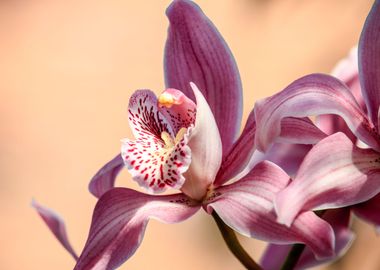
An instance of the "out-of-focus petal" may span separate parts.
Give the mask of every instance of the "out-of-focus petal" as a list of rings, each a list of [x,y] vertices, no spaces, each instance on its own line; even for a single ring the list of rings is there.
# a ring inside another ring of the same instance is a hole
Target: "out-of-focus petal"
[[[195,84],[191,83],[197,103],[197,111],[195,125],[191,133],[188,144],[191,150],[191,163],[189,168],[185,175],[186,180],[181,190],[186,194],[192,198],[197,199],[203,198],[207,191],[207,189],[213,182],[220,167],[222,158],[222,144],[217,125],[209,106],[202,94]]]
[[[166,119],[158,107],[159,106],[157,98],[153,92],[148,90],[139,90],[134,93],[130,99],[128,111],[128,117],[131,128],[135,136],[136,140],[124,139],[121,150],[124,162],[135,181],[151,193],[159,193],[163,192],[170,187],[178,190],[183,184],[185,180],[183,173],[187,171],[191,161],[191,150],[187,144],[190,131],[190,128],[184,128],[176,134],[170,122],[173,118]]]
[[[226,154],[232,145],[239,132],[242,114],[242,90],[240,76],[234,59],[227,45],[220,34],[212,23],[195,3],[191,1],[180,0],[176,0],[167,8],[167,13],[170,23],[166,45],[164,62],[165,68],[165,79],[167,88],[174,88],[182,90],[186,95],[194,100],[193,92],[189,85],[190,82],[194,82],[201,90],[207,101],[214,115],[221,134],[223,145],[223,153]]]
[[[380,228],[380,194],[379,194],[367,201],[352,207],[354,213],[359,217],[370,223],[375,225],[376,227]]]
[[[291,84],[281,92],[269,98],[257,102],[255,108],[257,129],[255,138],[258,149],[264,151],[268,149],[271,143],[280,135],[281,129],[281,121],[286,117],[301,117],[324,114],[336,114],[341,116],[345,121],[353,133],[364,142],[376,149],[379,149],[379,139],[374,127],[360,107],[351,93],[344,84],[335,78],[328,75],[318,74],[313,74],[301,78]]]
[[[289,226],[300,212],[310,210],[334,208],[342,207],[359,203],[367,200],[376,195],[380,190],[380,154],[370,149],[362,149],[357,147],[342,133],[336,133],[323,140],[312,148],[305,158],[299,169],[294,181],[276,195],[275,203],[276,211],[278,215],[278,221]]]
[[[252,155],[255,150],[254,141],[256,129],[256,125],[255,120],[254,111],[252,111],[249,116],[246,123],[241,135],[231,148],[228,154],[224,156],[222,164],[215,179],[214,186],[219,186],[231,179],[244,169],[247,165]]]
[[[88,238],[83,250],[74,269],[77,270],[87,270],[91,269],[104,270],[110,270],[115,269],[132,256],[142,241],[147,223],[150,218],[157,219],[166,223],[175,223],[183,221],[193,215],[200,207],[193,204],[184,194],[179,194],[163,196],[154,196],[140,193],[130,189],[122,188],[114,188],[103,195],[99,200],[94,210],[92,222]]]
[[[304,243],[311,248],[318,258],[325,258],[333,256],[334,244],[334,238],[333,231],[330,225],[321,219],[312,212],[305,212],[299,215],[290,228],[276,222],[276,215],[274,211],[273,200],[277,192],[285,187],[290,180],[288,175],[277,166],[270,162],[265,161],[260,163],[247,175],[242,179],[230,185],[220,187],[216,189],[207,202],[206,209],[210,214],[214,209],[225,223],[240,233],[244,235],[271,242],[278,243],[292,243],[299,242]]]
[[[103,166],[95,175],[91,180],[89,184],[89,190],[95,197],[100,198],[103,194],[115,186],[114,185],[117,176],[121,170],[124,166],[124,163],[120,153],[110,161]]]
[[[69,241],[66,231],[65,224],[62,218],[56,214],[53,210],[47,208],[39,204],[35,201],[34,202],[33,200],[32,205],[36,210],[50,230],[66,250],[70,253],[72,257],[77,261],[78,257],[76,253],[72,247]]]
[[[320,260],[316,260],[316,259],[309,247],[305,248],[295,268],[296,269],[305,269],[327,263],[330,263],[338,259],[345,254],[355,238],[355,234],[349,229],[350,213],[350,209],[347,208],[343,209],[339,209],[329,210],[321,217],[328,222],[333,228],[335,236],[335,256],[332,258]],[[260,264],[264,270],[279,270],[287,257],[293,245],[285,245],[269,244],[266,249],[260,260]]]
[[[359,72],[363,95],[365,101],[367,105],[368,113],[373,122],[378,127],[378,114],[380,102],[380,53],[379,55],[380,47],[380,37],[379,33],[380,23],[380,1],[376,0],[367,18],[360,37],[358,53],[359,63]]]

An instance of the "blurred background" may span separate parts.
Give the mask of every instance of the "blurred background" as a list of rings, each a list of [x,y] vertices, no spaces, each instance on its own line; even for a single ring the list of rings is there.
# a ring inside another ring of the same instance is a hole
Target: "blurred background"
[[[10,270],[23,269],[72,269],[75,263],[53,236],[30,206],[32,198],[56,210],[66,221],[69,236],[75,249],[80,252],[86,240],[95,199],[87,190],[88,181],[98,169],[119,151],[121,138],[131,137],[126,115],[128,99],[132,92],[139,88],[149,88],[157,92],[164,90],[162,60],[168,22],[164,12],[170,0],[148,0],[144,1],[116,0],[91,1],[87,0],[1,0],[0,5],[0,210],[1,219],[0,269]],[[239,66],[244,88],[244,121],[257,99],[273,94],[300,76],[314,72],[330,72],[338,60],[345,56],[356,43],[373,0],[316,0],[312,1],[290,0],[227,0],[214,1],[198,0],[197,2],[218,28],[231,48]],[[201,211],[193,218],[178,225],[164,225],[152,220],[147,229],[143,243],[136,253],[121,269],[243,269],[226,248],[212,219]],[[357,240],[343,261],[334,264],[328,269],[359,269],[376,269],[380,269],[380,240],[371,226],[355,220],[354,228],[358,233]],[[264,248],[264,243],[241,237],[242,242],[252,256],[258,259]],[[119,178],[118,185],[138,188],[125,171]]]

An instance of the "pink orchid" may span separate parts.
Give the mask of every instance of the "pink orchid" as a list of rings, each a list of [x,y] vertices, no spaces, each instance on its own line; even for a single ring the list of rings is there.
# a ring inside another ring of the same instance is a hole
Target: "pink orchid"
[[[337,79],[328,75],[316,74],[306,76],[294,82],[278,94],[257,103],[255,112],[257,123],[256,143],[260,150],[265,151],[281,132],[281,121],[287,117],[304,117],[313,115],[334,114],[341,117],[354,136],[350,139],[342,133],[336,133],[322,140],[308,153],[300,167],[295,178],[288,187],[276,195],[275,206],[279,222],[290,225],[300,212],[304,211],[343,207],[369,201],[354,210],[357,214],[374,223],[379,225],[379,215],[373,210],[378,209],[378,194],[380,190],[379,174],[380,170],[380,136],[378,120],[378,113],[380,98],[380,67],[380,35],[379,31],[380,23],[380,1],[375,1],[362,32],[359,44],[359,74],[366,110],[361,107],[360,98],[358,102],[347,86]],[[357,139],[369,146],[367,150],[355,145]]]
[[[178,223],[190,217],[203,207],[208,214],[215,213],[229,226],[241,234],[276,243],[305,243],[319,259],[333,256],[334,246],[334,235],[331,226],[312,212],[304,212],[297,217],[291,227],[277,223],[273,202],[275,194],[287,186],[290,180],[289,176],[275,164],[265,161],[258,164],[243,177],[230,184],[225,184],[244,169],[255,150],[256,121],[252,111],[239,138],[238,133],[240,126],[242,110],[242,91],[238,70],[229,49],[217,30],[196,4],[190,1],[175,0],[166,11],[170,21],[169,34],[165,50],[165,69],[167,89],[157,98],[150,90],[139,90],[132,95],[129,103],[128,116],[135,140],[124,139],[122,149],[122,156],[118,155],[108,163],[95,175],[90,184],[90,190],[99,200],[95,208],[87,242],[74,269],[114,269],[119,266],[133,254],[141,243],[148,220],[154,218],[166,223]],[[313,142],[325,136],[306,119],[287,118],[282,125],[283,129],[281,137],[284,141],[295,141],[299,137],[296,131],[302,130],[308,137],[304,141]],[[170,195],[155,195],[141,193],[130,189],[114,187],[115,177],[125,165],[138,183],[150,193],[159,193],[171,188],[182,192]]]

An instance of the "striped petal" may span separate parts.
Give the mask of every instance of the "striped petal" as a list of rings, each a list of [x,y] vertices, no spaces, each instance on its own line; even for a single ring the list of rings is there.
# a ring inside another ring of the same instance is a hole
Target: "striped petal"
[[[327,263],[331,263],[344,255],[351,245],[356,236],[349,228],[350,214],[350,209],[345,209],[328,210],[323,216],[323,219],[327,221],[333,228],[335,236],[335,256],[329,259],[317,260],[309,247],[306,247],[294,269],[305,269]],[[269,244],[260,260],[260,264],[264,270],[279,270],[287,257],[293,245],[285,245]]]
[[[323,140],[312,148],[305,158],[299,169],[294,181],[276,195],[275,203],[276,211],[278,215],[278,221],[289,226],[300,212],[310,210],[336,208],[352,205],[368,200],[380,192],[380,154],[370,149],[362,149],[357,147],[342,133],[336,133]]]
[[[117,176],[121,170],[124,166],[124,162],[120,154],[118,154],[110,161],[103,166],[95,175],[91,180],[89,184],[89,190],[95,197],[100,198],[104,193],[113,188]]]
[[[278,94],[258,102],[255,107],[257,126],[257,131],[255,139],[258,149],[264,151],[268,149],[270,144],[274,142],[281,132],[281,120],[287,117],[301,117],[324,114],[336,114],[341,116],[345,121],[353,133],[364,142],[376,149],[380,149],[379,140],[379,136],[374,128],[374,125],[368,119],[347,87],[337,79],[328,75],[318,74],[313,74],[304,77],[294,82]],[[300,138],[305,135],[299,134]]]
[[[380,1],[376,0],[367,18],[360,37],[359,46],[359,72],[363,95],[364,99],[366,103],[369,115],[375,125],[378,126],[378,114],[380,102],[380,53],[379,55],[380,47]]]
[[[88,238],[84,248],[79,258],[74,270],[87,270],[91,269],[104,270],[112,270],[117,268],[125,261],[134,254],[142,241],[147,223],[150,218],[157,219],[165,223],[178,223],[192,216],[200,207],[195,205],[185,196],[181,194],[163,196],[154,196],[140,193],[130,189],[122,188],[114,188],[103,195],[99,200],[94,210],[92,222]]]
[[[53,234],[66,250],[70,253],[72,257],[77,261],[78,257],[76,253],[70,243],[67,235],[66,230],[65,224],[62,218],[52,210],[43,206],[39,204],[35,201],[34,202],[33,200],[32,205],[36,210],[45,223]]]
[[[200,88],[208,103],[215,117],[221,136],[223,144],[223,153],[227,153],[237,136],[240,128],[242,113],[242,91],[240,77],[236,64],[230,51],[227,45],[220,34],[212,23],[194,2],[185,0],[176,0],[167,8],[167,13],[170,23],[166,45],[164,62],[165,68],[165,80],[167,88],[173,88],[180,89],[191,99],[196,100],[192,90],[188,83],[193,82]]]
[[[304,243],[311,248],[318,258],[325,258],[333,256],[334,244],[334,238],[332,229],[329,224],[321,219],[312,212],[306,212],[299,215],[291,227],[289,228],[276,222],[276,215],[274,211],[273,201],[275,194],[286,186],[290,179],[288,175],[277,166],[270,162],[265,161],[260,163],[246,176],[242,179],[230,185],[219,187],[210,196],[205,207],[210,214],[214,209],[224,222],[235,230],[244,235],[271,242],[284,244],[299,242]]]
[[[176,135],[170,122],[172,119],[167,119],[160,111],[158,107],[158,101],[153,92],[146,90],[135,91],[130,100],[128,112],[128,117],[131,128],[135,136],[136,140],[124,139],[121,150],[123,159],[134,180],[141,186],[152,193],[159,193],[164,191],[169,187],[179,189],[183,184],[185,180],[183,173],[187,171],[191,161],[191,150],[187,144],[191,129],[181,128]]]

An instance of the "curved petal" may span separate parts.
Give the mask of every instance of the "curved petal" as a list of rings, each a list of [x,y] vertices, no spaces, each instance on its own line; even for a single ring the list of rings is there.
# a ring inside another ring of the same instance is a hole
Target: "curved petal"
[[[379,194],[367,201],[352,207],[353,212],[359,217],[368,222],[373,224],[377,227],[380,228],[380,194]]]
[[[187,144],[190,133],[190,129],[183,128],[176,134],[170,122],[171,119],[166,119],[158,107],[158,101],[154,93],[148,90],[139,90],[134,93],[130,99],[128,111],[128,117],[131,128],[135,136],[136,140],[124,139],[121,150],[124,162],[135,181],[151,193],[159,193],[164,192],[168,187],[179,189],[183,184],[185,180],[183,173],[187,171],[191,161],[191,150]]]
[[[326,134],[317,127],[314,124],[309,118],[305,117],[306,118],[300,118],[288,117],[282,119],[281,124],[281,129],[280,136],[276,138],[276,142],[288,143],[301,144],[315,144],[327,136]]]
[[[215,117],[220,132],[222,137],[223,147],[223,153],[227,153],[232,144],[236,138],[240,128],[242,113],[242,90],[240,78],[237,66],[227,45],[220,34],[212,23],[195,3],[191,1],[177,0],[171,4],[167,10],[167,15],[170,22],[165,50],[164,64],[165,66],[165,78],[166,86],[172,88],[181,89],[186,95],[194,100],[194,96],[192,90],[189,86],[190,81],[198,85],[206,99]]]
[[[276,211],[278,215],[278,221],[289,226],[300,212],[309,210],[335,208],[356,204],[367,200],[376,195],[380,190],[380,154],[370,149],[362,149],[357,147],[342,133],[336,133],[323,140],[312,148],[305,158],[299,169],[294,181],[276,195],[275,204]]]
[[[329,224],[321,219],[312,212],[306,212],[299,215],[291,227],[289,228],[276,222],[276,215],[274,211],[273,202],[276,193],[285,187],[290,180],[288,175],[277,166],[269,162],[265,161],[260,163],[246,176],[242,179],[230,185],[219,187],[210,196],[205,207],[210,214],[214,209],[224,222],[235,230],[244,235],[271,242],[278,243],[292,243],[299,242],[304,243],[311,248],[318,258],[324,258],[333,256],[334,244],[334,237],[332,229]]]
[[[366,112],[366,106],[364,102],[362,94],[359,80],[358,65],[358,48],[354,46],[351,50],[348,56],[340,61],[335,67],[331,74],[335,77],[339,79],[346,84],[358,103],[364,112]],[[340,116],[334,115],[328,114],[330,115],[321,115],[316,118],[316,123],[318,127],[326,133],[330,135],[340,131],[344,133],[355,143],[357,142],[357,138],[350,130],[347,125],[344,121]]]
[[[375,125],[378,126],[378,114],[380,102],[380,53],[379,55],[380,47],[380,37],[379,33],[380,23],[380,1],[376,0],[367,18],[360,37],[359,44],[359,72],[363,95],[365,102],[366,102],[369,115]]]
[[[109,270],[117,268],[125,261],[132,256],[142,241],[147,223],[150,218],[154,218],[166,223],[175,223],[183,221],[193,215],[200,207],[193,204],[184,194],[179,194],[163,196],[154,196],[140,193],[130,189],[122,188],[114,188],[103,195],[99,200],[94,210],[92,223],[87,241],[75,267],[74,270],[83,270],[94,269]]]
[[[376,149],[380,149],[379,140],[379,136],[373,126],[359,106],[351,93],[343,83],[331,76],[320,74],[312,74],[295,81],[282,91],[275,95],[264,100],[257,102],[255,108],[257,125],[256,144],[259,150],[266,151],[280,134],[281,128],[281,120],[287,117],[301,117],[324,114],[336,114],[341,116],[345,121],[353,133],[364,142]]]
[[[295,268],[296,269],[305,269],[327,263],[330,263],[338,259],[344,255],[351,245],[355,237],[355,233],[350,230],[347,223],[343,226],[342,221],[348,221],[350,212],[349,209],[340,209],[336,210],[330,210],[322,217],[331,225],[334,230],[335,238],[335,256],[332,258],[320,260],[316,260],[310,248],[306,247],[301,256]],[[269,244],[260,260],[260,264],[264,270],[280,270],[283,263],[287,257],[293,245],[285,245]]]
[[[200,91],[195,84],[191,83],[197,102],[197,114],[194,128],[191,132],[188,144],[191,150],[191,154],[192,160],[189,168],[185,175],[186,180],[181,190],[186,194],[192,198],[197,199],[203,198],[206,193],[208,188],[213,182],[220,167],[222,158],[222,143],[216,123],[212,113],[205,99]]]
[[[65,224],[61,217],[52,210],[45,207],[39,204],[35,201],[34,202],[33,200],[32,205],[36,210],[50,230],[66,250],[70,253],[72,257],[77,261],[78,257],[76,253],[72,247],[67,236]]]
[[[100,198],[104,193],[113,188],[117,176],[121,170],[124,166],[124,163],[120,153],[110,161],[103,166],[95,175],[91,180],[89,184],[89,190],[95,197]]]
[[[228,154],[224,156],[222,163],[215,180],[214,186],[219,186],[231,179],[244,169],[248,164],[255,149],[254,141],[256,129],[256,125],[254,111],[251,111],[241,135],[231,148]]]

